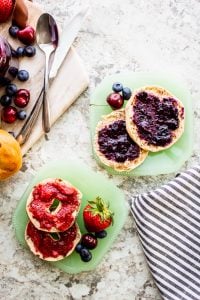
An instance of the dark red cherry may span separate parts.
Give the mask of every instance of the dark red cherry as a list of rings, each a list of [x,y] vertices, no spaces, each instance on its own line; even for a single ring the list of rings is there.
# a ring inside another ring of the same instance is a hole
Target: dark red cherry
[[[87,248],[89,249],[93,249],[96,248],[98,242],[96,237],[92,234],[84,234],[82,237],[81,244]]]
[[[15,97],[14,100],[15,105],[21,108],[23,108],[27,106],[29,102],[30,98],[30,92],[28,90],[24,89],[19,89],[17,92]]]
[[[17,117],[17,109],[15,107],[9,106],[8,107],[4,107],[2,110],[2,120],[7,123],[12,123],[16,121]]]
[[[110,93],[112,94],[108,95],[107,99],[107,103],[113,108],[115,109],[119,109],[123,106],[124,102],[124,100],[122,96],[118,93]]]
[[[18,39],[24,44],[26,45],[30,45],[34,43],[35,39],[35,32],[34,28],[30,26],[27,26],[23,29],[18,31],[17,34]]]

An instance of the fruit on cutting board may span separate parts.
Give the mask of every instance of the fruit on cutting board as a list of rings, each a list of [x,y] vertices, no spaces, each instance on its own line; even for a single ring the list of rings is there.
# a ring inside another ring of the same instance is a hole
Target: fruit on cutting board
[[[18,107],[23,108],[27,106],[29,102],[30,98],[30,92],[26,89],[19,89],[16,94],[14,100],[15,105]]]
[[[25,111],[23,110],[21,110],[17,112],[17,118],[20,120],[25,120],[27,115]]]
[[[83,216],[84,222],[86,229],[90,232],[98,232],[104,230],[110,226],[113,222],[113,213],[109,208],[109,204],[107,204],[104,200],[99,197],[98,196],[95,200],[89,201],[88,200],[88,205],[84,208],[83,212]]]
[[[14,38],[18,37],[17,36],[17,32],[19,31],[19,27],[15,25],[11,26],[9,28],[9,34]]]
[[[1,129],[0,130],[0,180],[6,179],[8,178],[15,173],[21,168],[22,164],[22,156],[21,149],[18,142],[15,139],[12,135],[5,131]]]
[[[10,124],[15,122],[17,118],[17,109],[15,107],[11,106],[6,106],[8,107],[4,107],[2,110],[2,120],[7,123],[11,123]]]
[[[23,29],[18,31],[17,33],[17,37],[22,43],[26,45],[30,45],[34,43],[35,41],[35,29],[31,26],[29,25],[27,26]]]
[[[0,5],[0,23],[3,23],[7,21],[10,17],[13,11],[15,3],[15,0],[1,0]]]
[[[16,75],[14,74],[13,73],[13,68],[18,69],[19,64],[18,59],[12,56],[12,50],[9,44],[5,38],[1,36],[0,37],[0,86],[4,86],[8,84],[14,79]]]
[[[24,28],[26,25],[28,18],[28,10],[24,2],[24,0],[16,0],[16,3],[15,8],[13,14],[13,23],[18,25],[20,28]]]
[[[17,75],[18,80],[22,81],[23,82],[28,80],[29,79],[29,75],[28,71],[24,70],[20,70]]]
[[[17,48],[16,51],[16,56],[19,58],[24,56],[24,47],[21,47],[21,46]]]
[[[22,28],[23,28],[27,25],[26,24],[28,17],[28,11],[26,6],[24,2],[24,0],[1,0],[0,5],[0,23],[3,23],[7,21],[11,16],[12,14],[13,22]]]
[[[3,95],[0,99],[0,103],[3,107],[10,106],[12,102],[12,97],[5,95]]]
[[[7,95],[12,97],[13,96],[17,93],[17,86],[14,84],[10,84],[8,85],[7,85],[5,90]]]
[[[24,49],[24,55],[28,57],[32,57],[35,56],[36,52],[36,48],[33,46],[26,46]]]

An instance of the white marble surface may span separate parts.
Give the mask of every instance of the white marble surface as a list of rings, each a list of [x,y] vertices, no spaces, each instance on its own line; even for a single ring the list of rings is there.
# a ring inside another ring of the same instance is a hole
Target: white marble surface
[[[191,104],[194,108],[195,124],[194,122],[195,138],[194,153],[189,161],[182,167],[184,169],[199,162],[199,151],[200,141],[198,134],[200,111],[199,99],[200,95],[200,44],[199,40],[200,12],[200,2],[196,0],[191,1],[177,0],[106,0],[102,1],[94,0],[77,1],[73,0],[40,0],[48,12],[52,13],[60,22],[71,15],[79,6],[89,4],[90,8],[90,14],[76,40],[74,44],[85,63],[88,72],[90,76],[90,85],[88,89],[54,126],[47,140],[41,139],[28,153],[24,159],[23,169],[14,177],[6,182],[0,184],[0,279],[0,299],[52,299],[83,299],[96,300],[100,299],[117,300],[157,300],[161,299],[148,270],[138,239],[132,217],[129,215],[124,228],[111,249],[102,262],[94,272],[71,275],[66,274],[33,257],[28,251],[22,249],[16,241],[11,223],[12,214],[22,193],[37,170],[46,163],[55,159],[58,152],[61,159],[78,157],[95,171],[103,173],[120,188],[124,190],[128,200],[131,194],[135,194],[157,186],[172,178],[174,174],[154,177],[129,179],[109,176],[97,166],[92,157],[89,130],[89,97],[95,87],[106,75],[125,70],[141,71],[156,70],[169,70],[179,74],[185,81],[191,93]]]

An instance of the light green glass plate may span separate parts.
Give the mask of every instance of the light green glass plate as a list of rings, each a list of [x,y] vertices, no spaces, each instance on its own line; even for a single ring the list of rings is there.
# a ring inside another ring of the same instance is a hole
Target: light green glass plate
[[[165,74],[157,72],[150,72],[146,73],[140,72],[131,72],[127,73],[119,73],[105,78],[94,91],[90,101],[90,126],[92,143],[94,137],[96,125],[103,115],[109,114],[112,110],[106,102],[107,95],[112,92],[112,84],[117,81],[121,82],[125,86],[129,86],[132,90],[149,85],[156,85],[164,87],[181,100],[184,104],[186,116],[185,123],[185,130],[181,138],[169,149],[156,153],[150,153],[144,163],[132,171],[130,172],[117,172],[101,163],[100,161],[94,152],[94,156],[100,166],[104,167],[110,174],[133,176],[141,176],[165,174],[178,171],[183,164],[191,155],[193,147],[193,115],[191,98],[189,92],[181,81],[177,79],[171,74]],[[124,105],[126,105],[126,100]]]
[[[42,168],[31,182],[20,200],[13,217],[13,223],[18,241],[22,245],[27,248],[28,247],[24,238],[24,234],[28,219],[25,208],[27,198],[33,186],[39,182],[46,178],[59,178],[68,180],[82,192],[83,196],[81,207],[77,220],[82,234],[86,232],[83,221],[82,212],[88,200],[95,199],[98,195],[110,203],[110,207],[114,214],[114,225],[109,227],[107,231],[108,234],[106,238],[98,240],[98,245],[96,249],[92,250],[93,259],[87,263],[81,261],[80,256],[74,251],[69,257],[57,262],[48,262],[52,265],[68,273],[73,274],[94,269],[100,262],[105,254],[111,246],[123,226],[127,216],[128,208],[124,198],[124,193],[102,175],[92,171],[80,161],[69,161],[65,162],[61,161],[55,161]]]

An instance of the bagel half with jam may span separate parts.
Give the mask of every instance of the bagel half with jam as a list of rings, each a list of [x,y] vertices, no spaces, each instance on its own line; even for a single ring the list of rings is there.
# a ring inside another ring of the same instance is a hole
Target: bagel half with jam
[[[168,148],[178,141],[184,131],[184,124],[185,116],[184,107],[181,101],[164,88],[156,86],[146,86],[134,92],[134,93],[128,102],[125,110],[126,114],[126,127],[130,136],[142,149],[153,152],[157,152]]]
[[[126,171],[131,171],[142,163],[148,155],[148,151],[142,149],[130,138],[126,129],[125,118],[125,110],[123,109],[113,111],[113,112],[103,117],[101,121],[97,124],[96,131],[94,139],[94,149],[101,162],[119,172]]]
[[[44,260],[49,261],[57,261],[63,259],[71,254],[74,250],[81,238],[81,234],[77,223],[74,223],[67,231],[56,233],[51,233],[39,230],[30,222],[27,225],[25,232],[25,239],[30,249],[35,255]]]
[[[26,209],[29,218],[35,227],[40,230],[50,232],[62,232],[68,230],[74,223],[79,211],[81,202],[82,195],[81,192],[70,183],[68,181],[56,178],[48,178],[34,186],[27,200]]]

